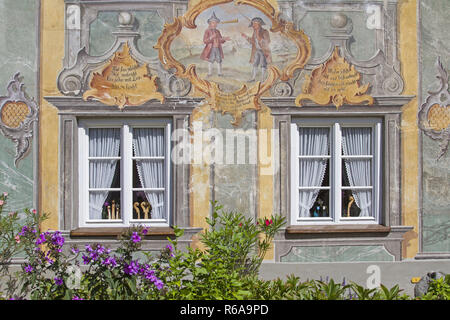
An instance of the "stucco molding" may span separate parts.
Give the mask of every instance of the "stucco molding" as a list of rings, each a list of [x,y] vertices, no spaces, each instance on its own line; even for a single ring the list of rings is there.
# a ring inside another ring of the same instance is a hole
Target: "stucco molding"
[[[314,247],[321,246],[325,247],[356,246],[360,247],[367,246],[382,246],[393,258],[396,262],[402,260],[402,247],[401,243],[403,239],[403,235],[414,227],[406,226],[391,226],[389,233],[381,233],[383,234],[369,232],[365,233],[352,232],[335,234],[318,234],[310,233],[295,237],[286,237],[285,230],[280,231],[276,236],[273,242],[274,244],[275,262],[281,262],[282,258],[286,256],[296,247]]]
[[[7,85],[7,95],[0,97],[0,131],[6,138],[10,139],[15,143],[16,151],[14,158],[14,163],[17,168],[20,160],[24,159],[32,149],[31,145],[35,128],[34,123],[38,121],[39,113],[39,107],[34,98],[30,98],[25,91],[23,82],[18,71]]]
[[[321,56],[310,59],[302,72],[302,77],[329,60],[335,47],[339,47],[342,55],[362,75],[361,84],[371,84],[368,92],[371,96],[398,95],[402,93],[404,88],[404,83],[401,73],[397,50],[397,1],[378,1],[374,0],[364,1],[338,2],[330,0],[326,1],[304,1],[300,2],[284,1],[279,1],[279,5],[285,17],[292,20],[299,30],[302,25],[302,21],[309,13],[331,13],[338,23],[331,21],[328,33],[323,35],[329,42],[328,50]],[[352,52],[350,44],[354,39],[352,34],[354,30],[352,19],[344,12],[357,13],[366,16],[369,5],[378,10],[379,27],[373,27],[375,50],[374,55],[366,60],[357,60]],[[286,91],[280,91],[284,96]]]
[[[408,226],[402,226],[401,212],[401,121],[402,107],[414,98],[413,96],[384,96],[375,98],[374,106],[357,106],[345,105],[337,110],[334,105],[326,106],[321,106],[311,103],[304,107],[296,107],[292,97],[274,98],[262,98],[263,102],[271,109],[271,113],[274,118],[274,128],[279,130],[279,152],[276,156],[280,170],[274,177],[274,210],[283,215],[289,222],[291,217],[290,172],[290,123],[293,118],[312,117],[316,118],[375,117],[382,118],[383,133],[382,162],[382,182],[381,225],[391,227],[391,231],[386,235],[366,233],[332,234],[288,234],[284,232],[280,233],[275,240],[275,251],[276,261],[280,261],[280,257],[287,253],[294,246],[299,246],[311,243],[329,245],[335,241],[342,245],[367,245],[372,244],[383,245],[397,260],[401,260],[402,254],[402,248],[403,234],[412,229]]]
[[[162,117],[172,119],[172,130],[184,130],[185,134],[189,134],[189,125],[192,112],[201,100],[197,99],[189,99],[185,100],[173,99],[164,104],[150,102],[135,108],[128,108],[124,111],[119,111],[115,108],[108,107],[98,102],[85,101],[80,97],[60,97],[44,97],[47,101],[58,109],[59,123],[59,193],[59,229],[68,232],[79,227],[79,189],[77,176],[79,171],[78,156],[78,122],[80,118],[104,118],[107,113],[108,117],[133,118],[146,118]],[[200,230],[190,227],[189,183],[190,177],[190,166],[174,159],[172,167],[172,197],[171,201],[172,215],[171,223],[186,230],[191,237]]]
[[[166,71],[157,57],[153,58],[147,57],[140,52],[137,43],[140,33],[134,29],[133,20],[118,22],[117,28],[112,33],[115,38],[115,42],[109,50],[100,56],[90,56],[89,51],[89,39],[90,25],[100,11],[112,11],[125,12],[132,17],[130,10],[155,10],[168,23],[178,11],[184,12],[188,4],[181,1],[171,3],[171,1],[157,2],[140,1],[134,4],[111,1],[104,1],[100,2],[90,1],[88,2],[66,2],[66,35],[65,39],[66,45],[63,69],[58,76],[57,85],[62,94],[70,96],[79,96],[89,89],[89,78],[92,72],[103,65],[127,42],[130,47],[130,54],[141,64],[147,64],[150,73],[157,75],[160,84],[159,88],[162,94],[167,97],[179,97],[186,96],[191,90],[191,85],[189,81],[175,77],[171,71]]]
[[[448,150],[450,139],[450,118],[447,114],[446,110],[450,105],[450,94],[448,81],[449,76],[441,61],[439,56],[436,61],[437,74],[436,77],[439,81],[437,90],[428,90],[428,96],[423,104],[420,106],[418,114],[418,126],[427,136],[436,141],[440,141],[440,150],[436,160],[438,160],[445,155]]]

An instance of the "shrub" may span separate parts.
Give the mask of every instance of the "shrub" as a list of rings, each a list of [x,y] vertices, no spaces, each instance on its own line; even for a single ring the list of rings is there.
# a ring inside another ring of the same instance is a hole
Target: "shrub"
[[[209,227],[200,238],[205,250],[189,248],[181,250],[178,246],[178,240],[184,231],[175,227],[175,236],[156,258],[146,254],[143,259],[135,259],[136,253],[140,251],[143,239],[149,230],[141,226],[130,227],[119,239],[119,246],[114,252],[98,243],[87,245],[81,249],[74,247],[65,249],[65,239],[59,231],[40,232],[39,225],[47,216],[38,214],[35,210],[26,210],[22,221],[17,213],[3,214],[2,210],[8,195],[3,193],[0,197],[0,276],[9,277],[3,298],[18,299],[91,299],[114,300],[131,299],[135,300],[156,299],[220,299],[235,300],[240,299],[263,300],[388,300],[411,299],[396,285],[389,289],[383,285],[375,289],[368,289],[355,283],[336,282],[332,279],[300,281],[298,277],[291,275],[285,280],[278,279],[267,281],[258,278],[259,269],[275,235],[285,223],[285,219],[277,216],[253,220],[235,212],[225,212],[215,202],[212,218],[206,220]],[[450,299],[450,275],[443,278],[431,282],[427,294],[418,299]],[[26,259],[21,271],[14,275],[8,274],[8,264],[18,252],[22,252]]]
[[[5,285],[6,285],[3,289],[7,291],[3,294],[1,293],[2,288],[0,287],[0,299],[4,295],[10,297],[14,296],[17,285],[18,277],[9,273],[9,267],[12,260],[15,257],[19,254],[23,254],[28,245],[26,241],[22,241],[21,234],[28,232],[38,233],[41,222],[48,217],[44,214],[40,214],[35,210],[26,209],[22,215],[17,212],[5,212],[4,209],[7,203],[8,193],[5,192],[0,195],[0,285]]]
[[[446,276],[438,279],[434,279],[430,282],[428,290],[426,294],[419,298],[419,299],[424,300],[450,300],[450,276],[448,273]]]
[[[276,232],[284,225],[284,219],[279,216],[259,219],[255,222],[239,213],[223,211],[221,206],[213,202],[214,210],[211,219],[206,219],[209,227],[201,237],[201,241],[207,249],[203,250],[188,248],[186,253],[178,250],[176,241],[172,242],[174,250],[171,256],[160,261],[159,269],[164,270],[161,275],[167,287],[166,299],[249,299],[252,294],[248,289],[250,283],[255,279],[262,261]],[[176,232],[181,233],[181,229]]]
[[[23,236],[30,245],[27,251],[28,262],[23,265],[21,289],[21,298],[26,297],[33,299],[99,299],[103,300],[148,299],[158,297],[160,291],[164,285],[156,275],[150,264],[141,262],[133,258],[133,253],[140,250],[142,239],[148,231],[141,227],[132,227],[121,238],[119,248],[114,252],[100,244],[87,244],[83,251],[73,246],[68,254],[63,253],[64,239],[58,231],[41,233],[26,232]],[[79,255],[82,259],[84,270],[81,274],[77,285],[73,285],[74,276],[72,266],[80,267]]]

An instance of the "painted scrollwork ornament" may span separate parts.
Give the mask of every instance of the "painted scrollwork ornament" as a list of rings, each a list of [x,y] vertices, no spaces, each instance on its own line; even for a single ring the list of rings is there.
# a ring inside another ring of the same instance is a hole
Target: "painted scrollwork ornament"
[[[448,81],[448,74],[441,62],[438,56],[436,63],[438,73],[436,77],[440,80],[439,89],[435,91],[428,90],[429,95],[425,102],[420,108],[418,116],[420,129],[429,137],[440,142],[440,147],[441,149],[437,158],[438,161],[448,150],[450,139],[450,95]]]
[[[16,73],[7,86],[8,95],[6,96],[0,97],[0,132],[6,137],[12,140],[16,146],[16,153],[14,159],[14,163],[17,168],[19,161],[26,157],[31,149],[31,143],[33,136],[33,123],[38,120],[39,108],[36,102],[25,93],[23,84],[20,78],[20,73]]]

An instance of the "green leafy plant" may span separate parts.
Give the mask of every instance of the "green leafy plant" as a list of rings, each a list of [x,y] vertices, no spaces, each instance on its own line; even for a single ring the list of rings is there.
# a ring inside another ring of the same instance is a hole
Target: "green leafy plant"
[[[357,284],[358,283],[351,282],[350,288],[352,289],[353,293],[358,300],[373,300],[377,290],[376,288],[369,289]]]
[[[14,257],[16,257],[20,254],[22,254],[27,247],[27,242],[21,240],[20,235],[24,229],[24,225],[37,232],[42,221],[46,219],[47,215],[43,214],[39,214],[36,210],[32,209],[31,210],[27,209],[22,213],[14,212],[5,212],[8,197],[8,193],[5,192],[0,195],[0,285],[4,285],[4,293],[2,293],[0,287],[0,297],[13,297],[17,294],[16,290],[18,285],[18,277],[10,272],[10,263]]]
[[[210,227],[201,237],[201,242],[207,247],[206,251],[208,259],[221,259],[231,270],[236,270],[241,274],[252,275],[256,275],[265,256],[276,233],[285,223],[285,218],[278,216],[267,218],[260,218],[256,222],[250,218],[245,218],[241,213],[231,212],[224,212],[220,206],[213,202],[213,213],[211,219],[207,218],[207,222]]]
[[[315,290],[316,299],[325,300],[340,300],[344,298],[345,291],[350,287],[347,285],[342,285],[338,283],[335,283],[333,279],[331,279],[327,282],[321,281],[313,281],[313,286]]]
[[[20,219],[16,213],[1,214],[7,195],[0,196],[0,262],[4,262],[1,270],[7,275],[4,267],[19,250],[25,255],[26,261],[22,266],[22,270],[14,277],[9,273],[8,289],[2,298],[24,299],[95,299],[110,300],[181,299],[274,300],[339,300],[348,299],[371,300],[388,300],[411,299],[396,285],[389,289],[383,285],[374,289],[368,289],[353,282],[349,284],[337,283],[333,279],[300,281],[298,277],[291,275],[285,279],[263,280],[258,277],[260,266],[275,236],[285,223],[285,219],[279,216],[261,218],[255,221],[239,213],[223,211],[221,206],[213,203],[213,215],[207,221],[209,228],[199,237],[204,249],[178,246],[178,240],[183,234],[183,230],[174,226],[175,236],[156,258],[146,253],[143,258],[137,259],[136,254],[141,252],[141,244],[149,229],[139,226],[130,227],[120,236],[118,248],[114,251],[98,243],[88,244],[81,250],[75,247],[68,249],[62,234],[58,231],[40,232],[39,225],[47,216],[40,215],[34,210],[25,210],[25,219]],[[430,282],[429,292],[420,299],[450,299],[450,276]],[[77,286],[73,286],[73,266],[80,270]]]
[[[249,283],[256,278],[260,266],[274,236],[284,223],[284,219],[280,217],[263,218],[256,221],[246,218],[242,214],[233,212],[224,212],[220,206],[213,202],[213,211],[212,218],[206,220],[210,228],[201,236],[200,240],[205,247],[205,250],[188,248],[185,252],[178,250],[176,240],[171,242],[173,246],[172,256],[159,260],[158,269],[163,270],[160,275],[167,287],[166,299],[250,299]],[[176,233],[181,233],[180,229],[176,229]]]
[[[428,289],[426,294],[419,298],[419,299],[424,300],[450,300],[450,276],[448,273],[446,276],[438,279],[434,279],[430,281]]]

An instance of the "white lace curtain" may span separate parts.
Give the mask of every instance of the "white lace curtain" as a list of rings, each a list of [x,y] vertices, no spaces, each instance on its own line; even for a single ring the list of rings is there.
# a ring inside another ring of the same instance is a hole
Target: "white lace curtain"
[[[371,128],[342,128],[343,152],[345,156],[351,155],[355,156],[362,155],[371,155],[371,146],[372,142],[371,135]],[[350,185],[351,186],[371,186],[371,159],[344,159],[345,166]],[[372,200],[372,194],[371,190],[352,190],[352,193],[355,200],[356,204],[361,210],[360,217],[366,217],[371,215]]]
[[[329,128],[299,128],[299,156],[312,156],[329,155]],[[299,161],[299,187],[320,187],[323,181],[327,165],[327,159],[314,158],[310,159],[301,158]],[[310,217],[310,211],[316,200],[320,190],[318,189],[303,189],[299,191],[299,217]]]
[[[163,128],[140,128],[138,129],[134,129],[133,138],[133,146],[136,157],[165,157],[165,136]],[[148,188],[152,189],[165,187],[164,163],[164,159],[137,159],[136,164],[139,177],[143,188]],[[165,206],[164,191],[145,191],[145,194],[152,207],[152,211],[151,213],[152,219],[166,219]]]
[[[101,157],[105,158],[110,157],[116,157],[119,155],[120,145],[120,129],[111,128],[113,129],[89,129],[89,157]],[[99,189],[106,189],[111,188],[118,160],[106,159],[89,160],[89,180],[90,188]],[[91,191],[89,195],[89,215],[90,219],[101,219],[103,206],[108,195],[109,191],[101,190],[99,191]]]

